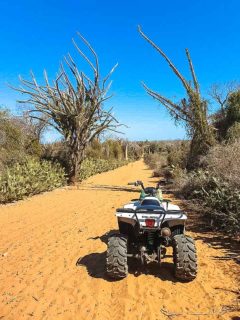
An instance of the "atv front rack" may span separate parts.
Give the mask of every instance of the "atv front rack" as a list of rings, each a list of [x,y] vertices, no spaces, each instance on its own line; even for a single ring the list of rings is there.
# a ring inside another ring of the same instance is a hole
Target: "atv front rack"
[[[161,214],[165,213],[170,214],[185,214],[185,212],[181,210],[164,210],[163,208],[159,210],[142,209],[140,208],[135,210],[130,208],[118,208],[117,207],[116,212],[129,213],[145,213],[143,212],[150,213]]]
[[[152,209],[140,208],[133,210],[135,209],[127,208],[119,208],[115,210],[117,211],[115,212],[125,213],[129,213],[133,214],[139,226],[141,225],[138,217],[137,213],[142,214],[146,213],[147,214],[157,214],[162,215],[163,213],[163,217],[159,226],[160,230],[164,222],[167,214],[171,214],[184,215],[184,212],[181,210],[164,210],[164,208],[158,209]]]

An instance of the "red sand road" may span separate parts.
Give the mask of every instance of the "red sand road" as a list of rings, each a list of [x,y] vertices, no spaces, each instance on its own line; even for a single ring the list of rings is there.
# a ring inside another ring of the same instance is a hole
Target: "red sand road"
[[[127,181],[140,179],[150,185],[155,181],[142,161],[138,161],[112,171],[91,177],[78,187],[60,189],[30,198],[11,205],[0,206],[0,224],[1,228],[0,241],[0,319],[8,320],[35,319],[78,319],[85,320],[92,319],[103,320],[140,319],[144,320],[169,319],[201,319],[238,319],[237,304],[239,300],[237,276],[240,270],[238,265],[231,259],[225,259],[226,253],[223,248],[214,248],[201,239],[201,233],[188,233],[195,238],[198,251],[199,271],[197,279],[189,283],[182,283],[174,280],[172,258],[167,258],[160,269],[156,264],[141,274],[135,274],[133,265],[127,278],[121,281],[110,281],[105,274],[105,259],[107,232],[118,228],[114,214],[115,209],[132,198],[137,197],[137,192],[128,192]],[[209,240],[214,235],[208,234]]]

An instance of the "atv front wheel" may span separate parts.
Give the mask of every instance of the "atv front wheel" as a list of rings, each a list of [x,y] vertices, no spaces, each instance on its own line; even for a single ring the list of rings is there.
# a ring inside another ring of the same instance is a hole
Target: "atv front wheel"
[[[173,241],[173,257],[174,263],[175,277],[181,280],[186,281],[190,281],[196,278],[197,272],[197,257],[195,244],[193,238],[189,237],[182,234],[174,236]]]
[[[112,236],[108,239],[108,244],[106,262],[106,270],[108,275],[112,278],[117,279],[121,279],[126,277],[128,273],[127,254],[127,237],[121,234],[117,234]]]

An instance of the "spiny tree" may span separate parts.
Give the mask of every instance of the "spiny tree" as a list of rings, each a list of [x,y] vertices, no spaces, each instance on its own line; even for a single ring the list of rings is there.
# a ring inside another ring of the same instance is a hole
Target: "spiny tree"
[[[236,82],[232,82],[221,85],[217,84],[212,85],[208,93],[213,100],[219,108],[215,113],[211,115],[211,119],[213,124],[217,131],[217,137],[219,141],[222,141],[230,138],[230,139],[239,137],[240,131],[240,84]]]
[[[208,122],[207,103],[208,102],[201,97],[199,85],[188,49],[186,49],[186,54],[192,78],[192,82],[187,80],[180,72],[169,58],[160,47],[159,47],[142,31],[139,25],[138,30],[140,34],[167,62],[174,73],[181,82],[186,92],[187,97],[180,100],[180,102],[176,102],[154,91],[144,84],[143,85],[147,93],[152,97],[160,102],[164,106],[165,106],[173,118],[177,121],[182,121],[186,127],[191,140],[190,152],[188,160],[187,167],[190,169],[194,168],[197,164],[201,155],[205,154],[214,143],[215,141],[213,127]]]
[[[44,122],[53,127],[63,136],[68,148],[69,159],[68,160],[70,166],[69,173],[69,177],[70,183],[75,184],[84,157],[87,146],[97,137],[106,130],[117,132],[117,128],[121,125],[112,114],[112,108],[107,111],[104,107],[104,102],[112,96],[107,96],[111,83],[109,80],[117,65],[115,65],[106,77],[101,80],[100,76],[98,56],[91,45],[79,32],[78,35],[83,43],[92,55],[93,59],[90,58],[84,53],[73,39],[73,43],[77,51],[88,64],[93,72],[93,76],[89,76],[84,72],[79,70],[72,56],[69,54],[64,58],[65,64],[61,63],[60,70],[55,80],[50,84],[46,71],[44,71],[45,85],[39,85],[32,71],[31,74],[31,81],[20,78],[22,86],[19,88],[14,88],[28,97],[27,99],[18,102],[31,105],[32,109],[28,111],[33,119],[37,119]]]

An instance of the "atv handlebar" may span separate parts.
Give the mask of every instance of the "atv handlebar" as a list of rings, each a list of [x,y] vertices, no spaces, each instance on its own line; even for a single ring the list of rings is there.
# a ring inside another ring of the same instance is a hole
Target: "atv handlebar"
[[[144,191],[144,186],[142,181],[136,181],[134,182],[129,182],[128,185],[141,186]]]
[[[144,192],[145,190],[145,189],[142,181],[138,180],[134,182],[129,182],[128,185],[139,186],[141,186]],[[157,190],[159,189],[162,183],[165,183],[165,180],[160,180],[157,184],[155,188]]]

